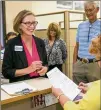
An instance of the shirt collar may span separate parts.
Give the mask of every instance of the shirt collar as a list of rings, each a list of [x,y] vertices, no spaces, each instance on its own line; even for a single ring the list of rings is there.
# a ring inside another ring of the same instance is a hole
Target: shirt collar
[[[91,23],[88,21],[89,23],[89,25],[93,25],[97,23],[99,21],[98,18],[95,22]]]

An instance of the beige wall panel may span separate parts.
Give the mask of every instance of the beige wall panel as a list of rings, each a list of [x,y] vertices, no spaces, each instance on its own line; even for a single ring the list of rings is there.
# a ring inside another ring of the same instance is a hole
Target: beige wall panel
[[[66,75],[65,70],[65,65],[64,63],[62,67],[63,69],[63,73],[65,73]]]
[[[69,52],[70,56],[70,63],[73,63],[73,51],[71,51]]]
[[[74,62],[73,61],[73,57],[74,47],[75,46],[70,47],[70,52],[69,50],[70,58],[70,63]]]
[[[68,70],[68,66],[69,64],[68,63],[65,64],[65,69],[67,69]],[[68,72],[67,73],[65,72],[66,76],[69,76],[69,73]],[[66,70],[65,70],[66,71]]]
[[[70,34],[70,46],[75,46],[76,41],[76,37],[77,29],[71,29],[69,30]]]
[[[12,103],[1,106],[1,109],[4,110],[38,110],[34,108],[32,108],[32,106],[31,99],[26,99],[24,100],[23,100]],[[55,104],[53,105],[52,105],[48,107],[43,108],[40,110],[59,110],[55,108],[59,107]]]
[[[70,62],[68,63],[73,63],[73,54],[74,50],[73,52],[74,48],[75,47],[68,47],[73,51],[68,51],[69,56],[69,60]]]
[[[73,70],[73,66],[70,62],[70,78],[72,79]]]
[[[74,47],[76,46],[70,46],[70,51],[74,51]]]
[[[69,32],[68,30],[70,37],[70,39],[67,39],[67,43],[70,42],[70,45],[68,46],[75,46],[76,40],[76,35],[77,29],[69,29]]]
[[[35,31],[35,35],[38,37],[44,39],[42,38],[47,38],[47,34],[46,30],[38,30],[40,31]]]
[[[72,80],[72,70],[73,56],[74,48],[76,41],[76,37],[77,29],[70,29],[69,31],[70,39],[69,40],[70,44],[68,48],[69,48],[68,55],[69,53],[69,63],[68,64],[70,69],[69,76]]]
[[[13,31],[13,21],[15,17],[20,11],[25,9],[32,10],[32,1],[5,1],[6,15],[6,29],[7,33],[11,31]]]
[[[61,38],[64,39],[65,39],[64,32],[66,30],[62,29],[61,30]]]
[[[73,66],[73,64],[71,63],[66,64],[69,65],[70,71],[70,72],[65,75],[69,76],[70,79],[72,79]]]
[[[40,38],[47,38],[47,30],[36,30],[35,33],[36,36]],[[64,30],[62,28],[61,33],[61,38],[64,39]]]

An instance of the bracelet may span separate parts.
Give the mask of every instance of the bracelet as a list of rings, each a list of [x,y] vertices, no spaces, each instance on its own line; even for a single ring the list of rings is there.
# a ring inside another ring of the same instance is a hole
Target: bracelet
[[[62,93],[56,98],[59,100],[61,95],[65,95]]]

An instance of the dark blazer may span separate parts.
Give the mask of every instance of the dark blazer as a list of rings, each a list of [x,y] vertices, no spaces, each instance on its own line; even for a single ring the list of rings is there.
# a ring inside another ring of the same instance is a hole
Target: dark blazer
[[[26,56],[24,49],[24,47],[22,51],[15,51],[15,46],[22,46],[23,48],[22,39],[21,41],[21,37],[19,34],[18,36],[8,41],[7,46],[6,44],[4,55],[2,67],[2,73],[4,77],[10,80],[10,82],[14,82],[23,80],[30,79],[29,75],[25,75],[17,77],[15,77],[15,73],[16,69],[22,69],[28,67],[28,64]],[[38,52],[40,59],[43,63],[44,66],[49,64],[47,62],[47,57],[45,47],[44,41],[41,39],[34,36],[33,37],[35,41]]]

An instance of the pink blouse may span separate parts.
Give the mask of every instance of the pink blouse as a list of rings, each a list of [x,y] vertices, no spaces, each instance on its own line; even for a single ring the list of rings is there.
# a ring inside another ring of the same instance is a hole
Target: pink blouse
[[[34,38],[32,40],[32,57],[28,50],[26,45],[22,39],[22,41],[26,55],[28,63],[28,67],[29,66],[31,65],[33,61],[40,61],[39,55],[37,50],[36,45]],[[35,77],[40,75],[36,72],[36,71],[34,72],[33,72],[29,74],[31,78],[32,77],[35,76]]]

